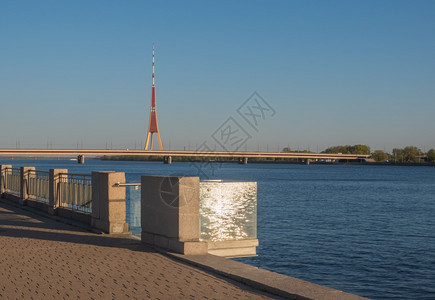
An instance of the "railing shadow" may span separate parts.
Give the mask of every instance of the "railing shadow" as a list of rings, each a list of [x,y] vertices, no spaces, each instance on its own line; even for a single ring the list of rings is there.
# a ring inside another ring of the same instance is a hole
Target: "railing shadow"
[[[0,203],[0,237],[10,237],[34,239],[40,240],[61,242],[74,244],[91,245],[103,247],[125,248],[133,251],[148,252],[157,252],[152,249],[140,243],[140,241],[127,235],[112,235],[92,233],[83,229],[59,222],[51,219],[36,215],[16,207],[7,205]]]

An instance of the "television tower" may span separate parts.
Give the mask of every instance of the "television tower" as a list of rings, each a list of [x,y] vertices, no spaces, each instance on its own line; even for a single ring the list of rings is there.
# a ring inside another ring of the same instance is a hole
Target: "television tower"
[[[155,91],[154,58],[154,41],[153,44],[153,50],[152,71],[152,85],[151,106],[150,114],[149,127],[146,142],[144,150],[152,150],[153,146],[153,142],[152,137],[153,137],[153,133],[156,133],[159,145],[159,150],[163,150],[162,144],[158,128],[157,118],[156,111],[156,102]]]

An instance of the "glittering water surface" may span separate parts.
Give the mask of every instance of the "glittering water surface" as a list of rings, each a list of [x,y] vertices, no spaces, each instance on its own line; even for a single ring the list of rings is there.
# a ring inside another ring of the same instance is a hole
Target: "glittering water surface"
[[[257,257],[241,259],[244,262],[319,284],[376,299],[435,299],[435,167],[414,167],[323,165],[223,164],[214,164],[214,171],[208,166],[201,171],[210,179],[258,181],[258,237],[260,244]],[[139,181],[140,175],[183,175],[196,176],[199,166],[186,163],[175,163],[166,166],[160,162],[116,162],[87,160],[85,165],[79,165],[72,161],[60,160],[0,160],[1,164],[36,166],[40,170],[47,170],[52,167],[65,168],[77,173],[89,173],[93,170],[125,171],[128,182]]]
[[[200,183],[200,239],[206,241],[219,241],[236,240],[257,238],[257,182],[226,182],[204,181]]]

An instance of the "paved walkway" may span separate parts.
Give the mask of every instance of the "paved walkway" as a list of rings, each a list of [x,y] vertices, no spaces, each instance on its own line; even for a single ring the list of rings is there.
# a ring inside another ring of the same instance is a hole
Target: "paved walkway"
[[[176,261],[140,244],[139,241],[121,236],[101,235],[90,233],[75,227],[42,217],[0,201],[0,299],[175,299],[269,299],[274,296],[262,293],[236,282],[230,281]]]

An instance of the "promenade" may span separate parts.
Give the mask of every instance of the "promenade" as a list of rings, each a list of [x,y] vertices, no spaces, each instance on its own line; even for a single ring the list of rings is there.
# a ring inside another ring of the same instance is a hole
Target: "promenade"
[[[33,213],[0,201],[0,299],[171,299],[277,299],[277,297],[257,291],[245,285],[207,272],[176,260],[143,245],[139,241],[124,235],[109,235],[92,233],[80,228],[37,215]]]

